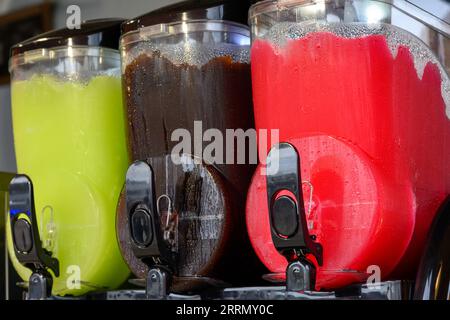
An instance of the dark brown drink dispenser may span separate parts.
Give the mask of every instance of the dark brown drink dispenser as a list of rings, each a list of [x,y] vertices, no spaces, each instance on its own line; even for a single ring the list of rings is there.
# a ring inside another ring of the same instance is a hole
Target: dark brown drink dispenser
[[[197,153],[181,152],[177,162],[173,161],[173,152],[180,140],[173,142],[173,133],[181,129],[192,137],[188,144],[195,150],[199,143],[202,150],[211,142],[198,141],[199,130],[217,129],[225,138],[227,129],[241,129],[245,131],[254,127],[249,56],[250,34],[246,22],[249,5],[247,1],[223,1],[187,1],[151,12],[124,24],[122,40],[123,87],[128,119],[128,142],[131,159],[136,162],[129,168],[125,189],[118,208],[117,231],[122,253],[130,268],[138,278],[159,281],[170,286],[169,290],[180,292],[195,291],[205,286],[216,285],[248,283],[259,277],[258,265],[248,241],[245,228],[245,199],[254,166],[249,164],[229,164],[225,161],[208,162],[200,160]]]

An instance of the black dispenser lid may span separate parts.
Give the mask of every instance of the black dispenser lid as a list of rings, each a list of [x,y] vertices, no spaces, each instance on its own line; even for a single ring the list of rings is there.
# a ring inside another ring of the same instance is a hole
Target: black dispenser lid
[[[115,18],[111,19],[104,19],[90,20],[82,23],[80,29],[72,29],[64,28],[50,31],[36,36],[15,45],[11,49],[11,56],[15,56],[28,51],[38,49],[45,49],[64,46],[91,46],[109,48],[118,50],[120,34],[120,27],[124,20],[122,19]]]
[[[171,5],[153,11],[126,22],[122,26],[122,34],[137,30],[144,27],[160,24],[191,20],[224,20],[247,25],[249,8],[253,1],[251,0],[187,0]]]

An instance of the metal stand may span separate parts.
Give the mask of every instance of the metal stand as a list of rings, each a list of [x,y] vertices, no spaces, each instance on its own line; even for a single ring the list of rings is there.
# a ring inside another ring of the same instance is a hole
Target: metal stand
[[[413,283],[405,281],[389,281],[376,284],[376,287],[369,285],[355,285],[338,291],[328,292],[306,291],[295,291],[287,290],[286,286],[270,287],[259,287],[237,288],[231,288],[223,290],[221,299],[228,300],[410,300],[412,297],[413,287]]]

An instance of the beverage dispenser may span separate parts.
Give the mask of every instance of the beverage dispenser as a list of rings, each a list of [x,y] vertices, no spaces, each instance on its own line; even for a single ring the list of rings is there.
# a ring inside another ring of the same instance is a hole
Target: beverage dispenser
[[[241,283],[255,278],[258,272],[245,229],[245,200],[254,165],[216,160],[203,156],[212,137],[203,139],[212,129],[224,138],[227,130],[247,130],[254,127],[251,90],[251,79],[249,59],[250,32],[246,24],[249,5],[248,1],[185,1],[149,13],[124,23],[121,42],[124,97],[128,115],[128,146],[131,159],[136,162],[128,169],[125,191],[118,209],[117,231],[123,255],[134,274],[141,279],[158,279],[167,286],[167,290],[182,292],[194,291],[205,286],[223,286],[224,282]],[[184,149],[179,148],[180,136],[188,135]]]
[[[413,279],[430,225],[438,209],[450,192],[450,86],[444,52],[448,48],[450,29],[448,24],[404,1],[343,1],[267,0],[255,4],[249,11],[253,37],[251,53],[255,123],[257,129],[279,129],[279,143],[267,143],[270,152],[253,177],[247,200],[247,228],[253,246],[260,259],[273,272],[267,278],[274,281],[284,279],[289,264],[287,277],[300,273],[300,288],[308,290],[330,290],[365,281],[371,276],[377,281],[393,278]]]
[[[92,20],[82,24],[80,29],[60,29],[43,34],[12,47],[10,65],[11,79],[13,130],[18,172],[22,174],[14,178],[10,186],[10,217],[12,232],[8,232],[9,250],[15,268],[23,279],[28,281],[30,277],[42,286],[30,287],[29,293],[35,298],[41,297],[37,292],[47,295],[53,287],[52,294],[77,296],[92,291],[116,288],[128,278],[129,271],[121,256],[115,234],[115,219],[116,207],[129,162],[126,148],[125,121],[122,100],[120,58],[118,47],[121,19]]]

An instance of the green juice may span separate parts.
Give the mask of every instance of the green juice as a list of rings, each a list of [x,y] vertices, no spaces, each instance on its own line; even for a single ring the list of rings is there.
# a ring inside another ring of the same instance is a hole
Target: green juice
[[[60,263],[60,277],[54,278],[53,295],[80,295],[92,290],[116,288],[128,278],[129,271],[121,256],[116,238],[115,227],[116,206],[124,181],[129,162],[126,145],[124,113],[122,103],[121,83],[119,78],[108,76],[98,76],[91,79],[87,84],[71,81],[61,81],[49,76],[37,76],[25,81],[16,81],[12,83],[12,106],[14,138],[18,171],[29,176],[33,181],[35,196],[35,203],[40,232],[44,247],[51,250]],[[15,268],[24,280],[28,280],[31,272],[22,266],[16,259],[12,249],[11,235],[8,234],[9,248]]]

